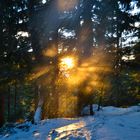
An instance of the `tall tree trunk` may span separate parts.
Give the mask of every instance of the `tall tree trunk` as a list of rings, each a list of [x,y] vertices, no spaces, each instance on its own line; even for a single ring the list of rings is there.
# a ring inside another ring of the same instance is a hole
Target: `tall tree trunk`
[[[102,77],[101,82],[101,88],[100,92],[101,90],[100,95],[98,104],[98,108],[97,111],[99,111],[101,107],[104,94],[104,89],[105,75],[105,68],[106,70],[105,66],[102,74],[102,75],[101,79]]]
[[[3,93],[1,93],[0,98],[0,126],[1,128],[4,123],[4,106],[5,100],[4,102],[5,98],[3,94]]]
[[[80,30],[79,28],[78,43],[79,41],[78,45],[81,52],[81,57],[87,57],[91,56],[92,52],[93,42],[93,28],[92,15],[92,11],[94,2],[90,0],[87,0],[83,2],[83,10],[82,14],[84,22],[83,22],[82,26],[79,26]]]
[[[84,24],[80,25],[80,16],[79,16],[77,27],[77,35],[78,41],[77,45],[79,58],[79,64],[81,64],[82,60],[87,58],[91,57],[92,53],[93,45],[93,31],[92,12],[94,2],[90,0],[87,0],[83,1],[83,8],[81,16],[82,16],[83,23]],[[80,95],[81,94],[77,95],[77,105],[78,107],[76,108],[80,110],[77,111],[79,116],[80,112],[81,114],[81,110],[79,109],[82,109],[81,105],[83,104],[83,100],[81,103],[81,99]],[[90,113],[93,114],[93,113],[91,105],[90,106]],[[80,10],[80,4],[79,6],[79,12]],[[85,83],[87,82],[83,82],[83,86]]]
[[[34,119],[34,123],[36,123],[36,124],[40,122],[41,121],[42,113],[42,108],[44,101],[44,99],[42,98],[44,98],[40,91],[41,87],[40,84],[38,88],[38,93],[39,99],[37,108],[35,112]]]
[[[50,112],[53,112],[52,117],[58,117],[59,115],[59,97],[57,87],[57,81],[59,73],[58,62],[58,58],[59,60],[58,56],[58,52],[57,53],[56,57],[55,55],[54,63],[55,69],[54,67],[54,72],[52,80],[52,88],[53,92],[52,90],[53,96],[52,95],[53,100],[52,98],[52,105],[51,103],[52,107],[52,111]],[[53,37],[53,41],[57,51],[58,51],[58,35],[58,29],[55,33],[54,31]]]
[[[15,90],[14,103],[14,108],[15,120],[17,119],[17,114],[16,116],[17,111],[16,113],[17,107],[17,83],[15,83]]]
[[[99,97],[98,107],[97,111],[100,111],[102,102],[102,96]]]
[[[8,121],[10,121],[10,109],[11,103],[10,90],[10,84],[8,87],[8,108],[7,112],[8,116]]]

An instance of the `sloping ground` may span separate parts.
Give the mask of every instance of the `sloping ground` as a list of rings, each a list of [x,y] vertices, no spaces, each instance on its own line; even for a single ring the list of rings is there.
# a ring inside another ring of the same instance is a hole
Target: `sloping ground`
[[[29,129],[25,131],[25,130],[17,128],[13,128],[13,129],[15,133],[8,133],[8,132],[0,136],[0,140],[53,140],[104,140],[140,140],[140,107],[136,106],[133,107],[127,108],[126,108],[104,107],[100,112],[96,112],[96,116],[90,116],[74,119],[59,119],[45,120],[41,122],[41,123],[37,125],[33,125],[29,124]]]
[[[124,109],[126,108],[119,108],[109,107],[103,108],[103,111],[99,113],[99,116],[104,116],[103,123],[103,125],[102,126],[97,128],[95,133],[94,134],[94,138],[97,140],[140,140],[140,108],[136,106]]]

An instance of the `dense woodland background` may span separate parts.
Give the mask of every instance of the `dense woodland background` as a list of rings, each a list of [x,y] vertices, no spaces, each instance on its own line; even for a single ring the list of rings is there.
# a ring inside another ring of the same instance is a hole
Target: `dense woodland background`
[[[21,122],[24,120],[32,120],[37,107],[42,107],[42,119],[46,118],[65,117],[74,117],[80,115],[81,111],[84,106],[96,103],[100,105],[110,105],[127,107],[128,106],[138,104],[140,101],[140,14],[139,10],[140,2],[136,0],[66,0],[0,0],[0,126],[7,122]],[[73,69],[63,69],[60,63],[61,58],[66,57],[73,57],[75,65],[74,65]],[[90,110],[92,115],[92,110]]]

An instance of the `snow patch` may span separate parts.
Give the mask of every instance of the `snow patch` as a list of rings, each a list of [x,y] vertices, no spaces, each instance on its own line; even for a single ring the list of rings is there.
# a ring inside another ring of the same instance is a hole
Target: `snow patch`
[[[119,108],[111,106],[107,107],[102,107],[101,111],[97,112],[96,111],[94,116],[89,116],[77,118],[61,119],[52,119],[44,120],[39,123],[36,125],[30,124],[28,129],[25,130],[27,131],[23,131],[23,129],[19,129],[18,127],[14,127],[13,129],[15,133],[8,133],[8,132],[3,135],[0,135],[0,140],[34,140],[38,139],[39,140],[52,140],[56,139],[61,140],[92,140],[140,140],[140,106],[135,106],[127,108]],[[35,115],[37,119],[41,116],[39,116],[41,110],[39,107]],[[17,125],[20,127],[28,125],[28,123],[25,123],[20,126],[21,125]],[[93,105],[94,112],[97,108],[97,105]],[[85,111],[86,113],[86,109],[89,107],[85,107]]]

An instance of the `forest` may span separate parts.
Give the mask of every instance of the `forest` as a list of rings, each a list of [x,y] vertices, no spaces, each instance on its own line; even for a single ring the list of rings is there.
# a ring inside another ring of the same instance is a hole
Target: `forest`
[[[94,107],[92,110],[92,104],[98,104],[98,111],[102,105],[103,106],[127,107],[140,104],[140,4],[139,0],[1,0],[0,3],[0,127],[7,123],[30,121],[33,123],[38,123],[41,119],[51,118],[74,117],[81,116],[81,111],[85,106],[89,106],[90,114],[94,115]]]

